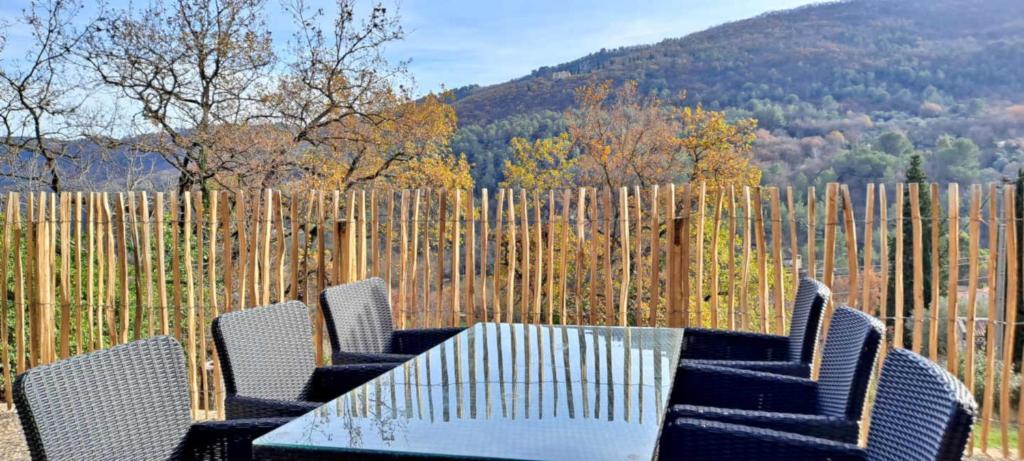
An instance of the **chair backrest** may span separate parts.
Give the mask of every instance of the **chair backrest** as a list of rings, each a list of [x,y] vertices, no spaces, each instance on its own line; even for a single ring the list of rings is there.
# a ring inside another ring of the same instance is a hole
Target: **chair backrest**
[[[974,421],[977,406],[973,397],[964,385],[938,365],[915,353],[902,349],[893,349],[887,355],[879,380],[867,442],[868,459],[876,461],[887,460],[915,461],[922,460],[952,461],[961,459]]]
[[[333,352],[380,353],[390,353],[393,330],[394,331],[387,284],[382,278],[374,277],[359,281],[327,288],[320,294],[320,304],[325,320]]]
[[[869,382],[873,372],[884,331],[884,326],[879,320],[864,313],[845,306],[839,306],[834,311],[822,354],[820,371],[818,381],[818,406],[820,413],[859,421],[862,412]]]
[[[316,366],[308,307],[300,301],[289,301],[276,304],[223,314],[214,320],[212,326],[214,339],[221,363],[226,393],[232,395],[283,400],[304,400],[312,384],[312,376]]]
[[[806,277],[801,277],[794,303],[789,336],[789,343],[790,361],[809,363],[813,360],[820,330],[823,313],[832,291],[824,284],[812,278]]]
[[[186,367],[182,348],[172,337],[160,336],[116,346],[31,369],[17,378],[14,385],[13,395],[31,455],[33,460],[173,459],[182,454],[183,443],[191,425],[190,401],[186,378]]]

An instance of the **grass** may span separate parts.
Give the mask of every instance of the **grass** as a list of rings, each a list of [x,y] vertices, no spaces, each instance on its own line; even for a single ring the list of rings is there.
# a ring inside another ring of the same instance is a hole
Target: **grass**
[[[987,439],[988,445],[990,451],[998,451],[1002,445],[1002,437],[998,422],[993,422],[990,426],[989,434]],[[1011,427],[1008,428],[1008,445],[1011,450],[1015,451],[1018,443],[1018,431],[1016,425],[1011,422]],[[974,445],[976,449],[981,447],[979,439],[981,435],[981,423],[974,424],[973,433],[976,439]]]

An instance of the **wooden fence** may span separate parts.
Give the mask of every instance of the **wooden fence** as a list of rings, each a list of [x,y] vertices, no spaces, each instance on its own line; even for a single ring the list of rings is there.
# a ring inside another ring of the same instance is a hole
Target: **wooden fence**
[[[1010,438],[1024,427],[1024,407],[1018,404],[1015,348],[1022,253],[1018,246],[1017,196],[1013,186],[987,185],[867,185],[854,203],[849,186],[832,183],[822,191],[770,187],[714,189],[695,184],[610,189],[461,191],[425,190],[313,191],[292,196],[274,190],[232,193],[8,193],[4,206],[1,277],[7,294],[0,298],[0,336],[3,394],[10,408],[12,377],[32,366],[156,334],[172,334],[185,345],[196,417],[218,417],[223,395],[219,365],[208,325],[220,313],[296,298],[311,306],[317,358],[326,358],[323,320],[315,307],[318,293],[328,285],[379,275],[389,283],[396,325],[403,328],[475,323],[481,321],[586,324],[697,326],[785,333],[796,280],[802,271],[819,278],[835,290],[834,300],[884,318],[892,348],[908,345],[958,374],[972,390],[979,389],[981,416],[972,448],[1018,456]]]

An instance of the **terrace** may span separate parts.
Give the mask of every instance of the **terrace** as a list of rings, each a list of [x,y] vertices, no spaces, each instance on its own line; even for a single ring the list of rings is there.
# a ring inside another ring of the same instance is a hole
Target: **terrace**
[[[299,301],[307,306],[311,366],[352,363],[337,351],[347,336],[332,338],[338,319],[317,308],[323,290],[380,277],[387,321],[396,331],[453,327],[465,332],[400,356],[364,360],[386,365],[383,376],[339,394],[322,433],[341,434],[346,420],[364,426],[381,416],[381,402],[410,413],[403,423],[412,446],[428,425],[432,439],[452,435],[422,422],[427,410],[461,422],[458,438],[494,436],[502,419],[487,419],[498,406],[523,411],[517,431],[557,431],[543,421],[602,411],[634,423],[620,441],[651,456],[662,424],[662,451],[674,446],[668,437],[699,445],[711,435],[689,436],[668,406],[715,399],[715,378],[674,364],[694,357],[699,327],[784,335],[802,315],[797,290],[809,276],[831,288],[819,335],[813,334],[805,374],[817,381],[834,334],[836,343],[854,327],[835,327],[841,305],[881,319],[886,328],[878,361],[872,354],[868,374],[877,374],[884,359],[903,347],[920,354],[961,380],[977,402],[977,416],[967,454],[1017,459],[1019,423],[1015,364],[1018,296],[1020,257],[1016,190],[1011,186],[867,185],[864,204],[852,203],[850,187],[832,182],[824,191],[678,184],[644,188],[552,190],[402,190],[314,191],[290,196],[276,189],[241,193],[10,193],[4,206],[1,277],[15,301],[0,304],[2,324],[3,396],[8,410],[14,411],[14,376],[37,367],[154,336],[169,335],[182,345],[189,417],[195,421],[235,420],[221,342],[210,323],[243,311],[257,313],[276,303]],[[852,443],[871,446],[874,404],[876,375],[856,413]],[[485,379],[483,373],[505,373],[486,353],[507,356],[520,378]],[[269,339],[285,321],[254,321],[246,332]],[[418,401],[407,392],[422,376],[426,390],[445,383],[437,396]],[[949,257],[924,261],[922,247],[946,246]],[[351,312],[362,296],[338,295],[339,312]],[[549,456],[573,458],[585,447],[567,443]],[[932,198],[930,218],[924,219],[918,198],[926,187]],[[610,395],[605,405],[578,398],[589,390]],[[361,316],[353,331],[370,331],[380,323]],[[442,446],[434,454],[484,455]],[[282,376],[268,361],[255,374]],[[626,383],[623,388],[602,387],[598,369],[609,373],[604,385]],[[491,393],[491,382],[511,385],[513,390]],[[288,446],[287,437],[273,431],[267,439]],[[715,346],[708,357],[730,358],[724,348]],[[310,421],[324,409],[291,414]],[[284,346],[262,350],[260,357],[283,353]],[[403,448],[387,437],[379,450]],[[578,325],[579,341],[569,341],[570,325]],[[690,446],[680,459],[701,459]],[[468,423],[477,419],[494,422],[493,428]],[[366,426],[361,443],[374,444]],[[501,331],[513,339],[494,342]],[[929,288],[918,282],[931,273]]]

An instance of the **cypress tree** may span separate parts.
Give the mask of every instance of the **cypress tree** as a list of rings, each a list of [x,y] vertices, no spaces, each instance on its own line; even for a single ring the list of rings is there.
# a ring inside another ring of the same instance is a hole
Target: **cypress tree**
[[[903,220],[903,240],[904,244],[903,259],[903,283],[904,316],[913,317],[914,284],[920,283],[923,287],[925,311],[931,308],[931,293],[933,280],[931,280],[931,264],[933,253],[931,246],[931,201],[927,175],[924,173],[922,159],[919,153],[913,153],[905,176],[905,183],[919,183],[919,202],[922,225],[922,250],[924,273],[922,280],[917,280],[913,275],[914,262],[913,255],[913,227],[909,187],[904,188],[904,202],[903,215],[898,218]],[[888,289],[888,306],[886,306],[886,316],[892,319],[895,315],[895,286],[894,277],[890,277]],[[891,236],[889,244],[892,250],[889,255],[890,274],[895,272],[895,236]],[[905,344],[909,344],[910,333],[915,326],[909,318],[904,324],[906,333]]]

